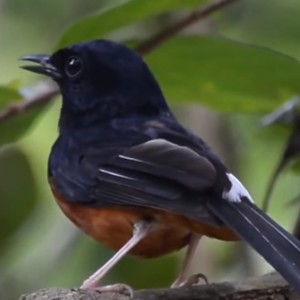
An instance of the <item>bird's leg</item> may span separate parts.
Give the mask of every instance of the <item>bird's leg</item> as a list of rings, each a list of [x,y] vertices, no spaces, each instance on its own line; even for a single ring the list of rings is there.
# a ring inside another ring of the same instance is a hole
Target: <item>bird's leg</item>
[[[122,258],[150,232],[153,227],[153,222],[149,221],[141,221],[134,224],[133,233],[131,238],[115,255],[100,268],[93,274],[90,277],[84,281],[81,287],[83,289],[96,289],[100,291],[115,291],[120,292],[122,288],[128,291],[131,296],[132,294],[132,290],[129,286],[122,284],[118,284],[101,287],[98,287],[100,281]]]
[[[172,288],[179,287],[186,285],[192,285],[197,277],[197,279],[202,276],[198,275],[195,275],[190,278],[187,278],[187,273],[190,266],[196,250],[198,244],[201,237],[201,235],[196,234],[192,234],[190,240],[186,254],[182,265],[181,270],[177,278],[173,284],[171,286]]]

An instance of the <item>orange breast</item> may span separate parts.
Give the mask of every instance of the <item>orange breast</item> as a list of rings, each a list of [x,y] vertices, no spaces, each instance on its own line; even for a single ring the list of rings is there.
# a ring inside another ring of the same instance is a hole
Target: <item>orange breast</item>
[[[191,233],[195,232],[199,234],[208,236],[224,240],[236,240],[238,239],[232,231],[224,227],[215,227],[205,224],[192,221],[185,217],[153,209],[135,208],[123,208],[125,207],[98,209],[66,201],[57,191],[52,184],[51,187],[58,204],[61,208],[67,217],[86,233],[99,242],[114,250],[118,250],[131,238],[133,230],[133,225],[141,220],[149,217],[155,220],[158,226],[129,253],[138,257],[151,258],[160,256],[180,249],[188,244]]]

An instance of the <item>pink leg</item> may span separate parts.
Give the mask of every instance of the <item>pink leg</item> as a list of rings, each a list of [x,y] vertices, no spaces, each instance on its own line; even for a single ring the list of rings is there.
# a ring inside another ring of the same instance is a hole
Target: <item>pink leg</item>
[[[130,287],[123,284],[119,284],[101,287],[98,288],[99,282],[122,258],[150,232],[153,227],[153,223],[145,221],[140,221],[134,225],[133,233],[132,237],[115,255],[100,268],[93,274],[87,279],[84,281],[81,287],[83,289],[95,289],[102,291],[119,291],[122,287],[128,290],[130,294],[132,294],[132,290]]]
[[[193,234],[192,233],[191,238],[188,247],[181,270],[179,274],[179,275],[175,281],[171,286],[173,288],[183,286],[189,283],[189,279],[187,279],[187,273],[189,268],[191,264],[192,258],[193,258],[198,244],[201,237],[201,235]]]

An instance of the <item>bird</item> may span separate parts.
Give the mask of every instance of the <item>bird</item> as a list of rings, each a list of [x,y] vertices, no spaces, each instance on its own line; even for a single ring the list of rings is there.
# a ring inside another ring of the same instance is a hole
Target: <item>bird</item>
[[[273,220],[256,205],[249,192],[236,176],[230,171],[205,141],[180,124],[171,111],[162,90],[153,74],[140,55],[133,50],[117,42],[101,39],[75,44],[59,50],[51,55],[26,55],[21,60],[31,63],[20,68],[50,77],[58,84],[62,97],[62,105],[59,119],[58,136],[51,150],[48,165],[49,184],[58,205],[66,216],[85,233],[117,253],[81,284],[83,289],[101,288],[101,282],[108,272],[127,254],[142,258],[155,258],[187,247],[181,270],[172,287],[179,287],[188,282],[187,272],[201,236],[227,241],[245,241],[281,274],[296,291],[300,292],[300,242]],[[109,285],[108,290],[115,286]]]

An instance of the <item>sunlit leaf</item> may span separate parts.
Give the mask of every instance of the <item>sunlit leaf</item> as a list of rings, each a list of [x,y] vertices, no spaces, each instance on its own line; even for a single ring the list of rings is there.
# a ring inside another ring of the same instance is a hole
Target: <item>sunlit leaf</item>
[[[247,45],[223,39],[204,37],[188,37],[172,39],[147,57],[150,66],[160,83],[168,99],[182,103],[192,102],[202,104],[226,112],[267,112],[272,110],[292,96],[300,93],[300,64],[295,60],[287,56],[262,48]]]
[[[51,85],[42,83],[37,85],[32,89],[23,89],[22,94],[15,90],[16,82],[10,84],[10,88],[6,87],[2,88],[3,91],[2,95],[3,99],[0,98],[1,105],[0,106],[0,147],[14,142],[23,135],[27,131],[38,116],[42,112],[44,107],[43,103],[44,99],[38,103],[32,105],[33,101],[38,102],[40,98],[34,99],[37,97],[41,97],[41,95],[47,99],[53,97],[57,92]]]
[[[62,48],[68,45],[76,43],[95,39],[107,36],[111,32],[145,20],[155,15],[178,9],[189,9],[198,7],[208,0],[161,0],[157,1],[149,0],[124,0],[118,2],[112,6],[107,7],[99,11],[93,15],[82,19],[81,21],[77,22],[67,30],[58,43],[58,48]]]
[[[21,97],[18,91],[11,86],[12,85],[5,86],[1,85],[3,86],[0,86],[0,109],[2,109],[6,107],[9,103],[14,102],[18,102],[21,98]]]
[[[8,119],[3,122],[0,122],[0,147],[14,142],[24,134],[30,127],[36,119],[36,118],[41,112],[43,108],[42,107],[38,107],[12,117]]]

